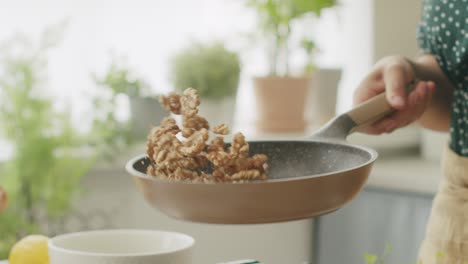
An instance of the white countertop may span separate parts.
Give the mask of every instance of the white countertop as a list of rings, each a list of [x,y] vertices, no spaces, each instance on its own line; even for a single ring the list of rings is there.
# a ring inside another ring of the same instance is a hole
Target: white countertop
[[[412,155],[403,155],[399,157],[384,158],[377,160],[370,175],[366,186],[394,191],[418,193],[416,194],[434,195],[437,191],[441,176],[441,167],[438,161],[434,161],[426,160],[418,156]]]

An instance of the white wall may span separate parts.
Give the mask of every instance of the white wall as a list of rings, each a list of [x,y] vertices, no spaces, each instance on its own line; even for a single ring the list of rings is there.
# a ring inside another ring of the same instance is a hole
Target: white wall
[[[374,25],[374,39],[373,60],[376,61],[383,57],[397,54],[413,58],[418,54],[418,47],[416,35],[418,22],[420,21],[422,2],[421,0],[415,0],[411,1],[405,0],[374,0],[374,7],[373,21]]]
[[[342,13],[343,19],[342,24],[344,28],[343,33],[342,47],[345,51],[344,56],[343,74],[339,89],[340,93],[338,99],[337,112],[343,112],[351,107],[352,100],[351,100],[353,91],[368,71],[373,63],[374,37],[374,32],[373,15],[374,11],[373,0],[343,0],[343,9]]]
[[[224,40],[230,49],[240,52],[243,59],[242,78],[238,96],[237,120],[241,122],[253,120],[255,115],[252,111],[254,102],[251,84],[251,77],[266,74],[265,49],[246,35],[257,32],[256,17],[252,10],[245,8],[244,1],[232,0],[173,0],[169,1],[157,0],[153,1],[149,0],[84,0],[80,1],[66,0],[19,0],[15,1],[1,1],[0,6],[0,42],[8,38],[17,32],[23,32],[36,37],[47,26],[63,21],[68,21],[63,41],[52,53],[48,67],[49,73],[49,87],[53,95],[74,106],[75,110],[79,113],[77,119],[86,119],[87,115],[82,113],[88,108],[84,93],[96,89],[90,77],[91,72],[103,73],[110,61],[110,53],[114,53],[128,56],[129,64],[148,82],[156,93],[168,92],[173,88],[168,76],[169,70],[168,63],[172,55],[180,49],[195,40],[203,41]],[[328,67],[341,65],[340,47],[337,39],[341,33],[337,18],[338,14],[333,11],[326,11],[324,15],[324,19],[316,25],[302,29],[319,35],[318,41],[321,51],[318,57],[320,64]],[[303,53],[294,51],[293,68],[297,68],[303,60]]]
[[[385,56],[394,55],[402,55],[410,57],[415,57],[418,52],[416,37],[417,25],[420,19],[422,1],[418,0],[414,1],[402,0],[342,0],[343,4],[343,20],[344,32],[343,49],[347,50],[344,56],[344,76],[340,88],[341,92],[338,107],[338,112],[343,112],[351,107],[352,99],[352,93],[359,83],[370,70],[374,63]]]

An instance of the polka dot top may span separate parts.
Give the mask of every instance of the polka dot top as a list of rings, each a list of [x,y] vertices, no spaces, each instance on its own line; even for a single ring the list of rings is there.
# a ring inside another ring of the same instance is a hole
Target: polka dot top
[[[441,68],[454,85],[456,89],[454,93],[454,100],[452,104],[451,113],[450,145],[453,151],[463,156],[468,156],[468,0],[425,0],[421,22],[418,29],[418,39],[420,47],[427,53],[433,54],[438,62]]]

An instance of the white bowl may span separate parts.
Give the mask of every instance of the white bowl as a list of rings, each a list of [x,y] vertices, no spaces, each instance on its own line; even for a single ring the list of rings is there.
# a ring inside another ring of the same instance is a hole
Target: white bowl
[[[51,239],[48,246],[49,248],[50,264],[147,264],[191,264],[192,250],[194,243],[194,239],[187,235],[179,233],[163,231],[143,230],[103,230],[101,231],[95,231],[83,232],[60,235]]]

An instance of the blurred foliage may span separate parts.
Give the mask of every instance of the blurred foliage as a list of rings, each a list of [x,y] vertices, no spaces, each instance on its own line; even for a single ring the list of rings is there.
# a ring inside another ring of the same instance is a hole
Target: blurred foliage
[[[365,254],[364,257],[366,262],[364,263],[367,264],[376,264],[377,259],[378,261],[378,256],[370,254]]]
[[[132,137],[130,120],[119,120],[116,113],[119,107],[119,97],[125,96],[128,101],[130,97],[149,96],[149,85],[142,79],[136,76],[133,70],[120,58],[114,57],[110,65],[104,75],[100,76],[93,74],[93,78],[98,88],[97,95],[93,96],[92,101],[96,114],[93,121],[90,139],[97,139],[91,145],[98,149],[102,156],[107,159],[111,159],[118,153],[126,149],[137,140]]]
[[[12,158],[0,164],[0,185],[4,187],[9,197],[9,206],[0,216],[0,259],[6,259],[13,243],[27,234],[48,232],[43,228],[59,219],[72,209],[72,201],[81,191],[80,182],[99,158],[105,157],[112,158],[128,145],[126,124],[116,120],[114,113],[115,102],[98,96],[88,99],[94,101],[93,114],[95,114],[90,132],[78,133],[72,125],[70,108],[60,109],[57,105],[57,99],[47,94],[47,70],[48,56],[61,39],[66,25],[48,27],[37,42],[24,35],[18,35],[0,45],[0,137],[13,144],[14,152]],[[130,80],[126,70],[112,66],[101,84],[111,90],[113,95],[118,91],[123,92],[125,86],[130,94],[138,94],[142,86],[139,81]]]
[[[42,89],[45,81],[45,73],[48,52],[54,47],[63,30],[62,25],[50,28],[44,32],[38,45],[34,45],[26,36],[18,36],[2,45],[0,51],[0,120],[1,124],[0,129],[1,135],[15,146],[14,156],[2,165],[1,172],[0,185],[4,186],[10,198],[10,204],[8,208],[0,217],[0,259],[5,258],[10,246],[19,238],[31,232],[40,231],[40,221],[52,221],[60,217],[70,208],[72,199],[77,191],[80,180],[89,169],[93,159],[80,157],[72,151],[82,144],[82,137],[75,132],[70,123],[70,118],[67,112],[59,112],[54,109],[54,103],[52,98],[47,97]]]
[[[130,68],[125,60],[121,57],[114,56],[111,63],[108,68],[105,75],[101,79],[94,74],[94,79],[97,84],[111,89],[115,95],[120,94],[124,94],[130,97],[146,96],[149,92],[149,85],[145,81],[140,78],[136,77],[135,73]]]
[[[93,118],[91,130],[88,139],[89,145],[99,154],[101,158],[107,161],[112,161],[115,157],[117,153],[120,153],[129,147],[133,143],[131,135],[131,131],[130,122],[120,120],[116,117],[117,99],[117,95],[113,94],[110,99],[103,98],[98,96],[92,98],[93,108],[97,109]]]
[[[320,16],[323,9],[335,6],[338,2],[335,0],[247,0],[247,6],[255,10],[258,17],[260,32],[267,41],[271,43],[272,48],[270,62],[270,75],[278,75],[282,67],[285,75],[289,74],[289,47],[291,40],[293,22],[306,18],[311,15]],[[312,55],[315,49],[315,44],[312,39],[304,38],[302,46],[308,57],[308,61],[305,67],[306,72],[313,69]],[[282,53],[285,58],[280,58]]]
[[[365,264],[385,264],[385,260],[388,256],[391,251],[391,247],[390,244],[387,243],[385,247],[384,251],[381,257],[378,256],[373,254],[364,254],[365,262]]]
[[[316,68],[314,61],[314,54],[316,50],[316,45],[314,41],[308,39],[304,39],[301,44],[307,55],[307,62],[304,68],[305,73],[309,74],[315,70]]]
[[[182,91],[190,87],[197,89],[202,98],[213,99],[219,99],[230,96],[235,95],[238,87],[240,74],[240,64],[238,54],[227,50],[222,43],[217,42],[209,45],[197,43],[191,45],[174,56],[172,60],[171,71],[171,77],[174,85],[177,90]]]

